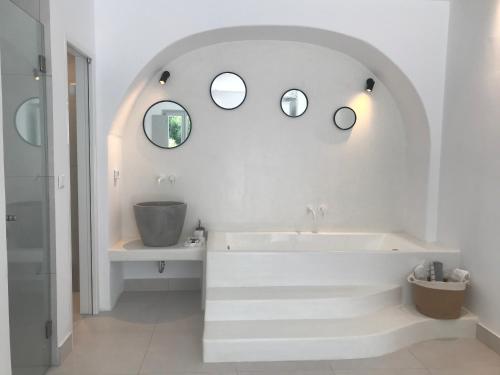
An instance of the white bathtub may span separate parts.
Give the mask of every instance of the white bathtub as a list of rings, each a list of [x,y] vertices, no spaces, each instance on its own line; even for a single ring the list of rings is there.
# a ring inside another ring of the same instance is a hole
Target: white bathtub
[[[410,301],[409,288],[405,279],[416,265],[426,260],[436,260],[444,263],[445,269],[458,267],[460,262],[460,251],[414,240],[404,234],[380,233],[312,233],[284,232],[216,232],[210,234],[207,247],[207,287],[238,287],[287,286],[362,285],[384,284],[401,286],[404,302]]]
[[[332,251],[336,252],[343,251],[356,252],[405,251],[426,251],[437,247],[412,240],[407,236],[388,233],[347,233],[273,232],[219,232],[210,235],[210,251],[247,251],[255,252],[282,251],[286,252],[293,251]]]

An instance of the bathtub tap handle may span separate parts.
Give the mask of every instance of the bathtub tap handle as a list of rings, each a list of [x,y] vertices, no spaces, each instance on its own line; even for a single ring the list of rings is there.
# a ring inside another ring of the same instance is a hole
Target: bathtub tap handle
[[[312,214],[313,222],[313,226],[312,231],[313,233],[317,233],[317,214],[315,208],[311,205],[307,205],[306,208],[307,213],[311,213]]]
[[[319,206],[319,210],[322,217],[325,217],[328,211],[328,208],[326,204],[322,204]]]
[[[158,174],[156,181],[158,185],[162,185],[160,184],[165,180],[166,176],[164,174],[160,174],[159,176]]]
[[[306,208],[307,213],[311,213],[313,216],[313,218],[316,218],[316,212],[315,208],[311,205],[307,205]]]

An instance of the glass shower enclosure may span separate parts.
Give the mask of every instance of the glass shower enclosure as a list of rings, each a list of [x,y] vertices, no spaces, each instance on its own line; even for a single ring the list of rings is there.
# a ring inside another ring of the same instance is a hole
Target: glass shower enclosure
[[[44,50],[43,25],[33,18],[10,1],[0,0],[0,42],[4,151],[6,202],[6,212],[9,300],[10,334],[13,375],[43,375],[51,364],[52,338],[51,301],[51,287],[53,280],[50,245],[49,204],[49,187],[53,183],[48,171],[46,96],[46,76],[44,72]]]

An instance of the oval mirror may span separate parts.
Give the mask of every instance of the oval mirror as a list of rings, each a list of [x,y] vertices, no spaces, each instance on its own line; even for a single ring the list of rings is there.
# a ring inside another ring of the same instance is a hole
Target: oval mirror
[[[281,99],[281,107],[283,111],[287,116],[292,117],[298,117],[305,113],[308,106],[308,101],[307,97],[301,90],[295,89],[291,89],[284,93]]]
[[[41,146],[42,142],[42,131],[41,116],[40,99],[35,97],[27,100],[20,105],[16,112],[15,119],[15,127],[20,137],[26,142],[35,146]]]
[[[247,92],[245,83],[239,75],[231,72],[225,72],[216,76],[211,83],[210,90],[211,97],[215,104],[221,108],[229,110],[239,107],[244,101],[246,97],[246,92]]]
[[[339,129],[344,130],[349,130],[355,125],[357,118],[355,111],[349,107],[341,107],[335,111],[333,118],[335,124]]]
[[[159,147],[167,149],[175,148],[183,144],[189,137],[191,130],[191,122],[190,117],[186,109],[179,104],[173,101],[166,100],[155,103],[146,111],[143,121],[143,127],[146,137],[154,144]]]

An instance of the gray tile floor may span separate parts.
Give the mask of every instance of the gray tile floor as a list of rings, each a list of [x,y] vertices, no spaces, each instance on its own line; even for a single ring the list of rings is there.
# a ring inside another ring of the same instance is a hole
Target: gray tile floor
[[[209,374],[232,375],[282,375],[286,374],[323,375],[500,375],[500,357],[481,343],[473,339],[439,340],[425,342],[383,357],[370,359],[337,361],[287,362],[220,364],[202,364],[202,314],[200,310],[200,294],[195,292],[136,292],[123,294],[113,312],[102,314],[96,317],[83,318],[75,322],[73,351],[61,367],[50,370],[49,375],[174,375]]]

